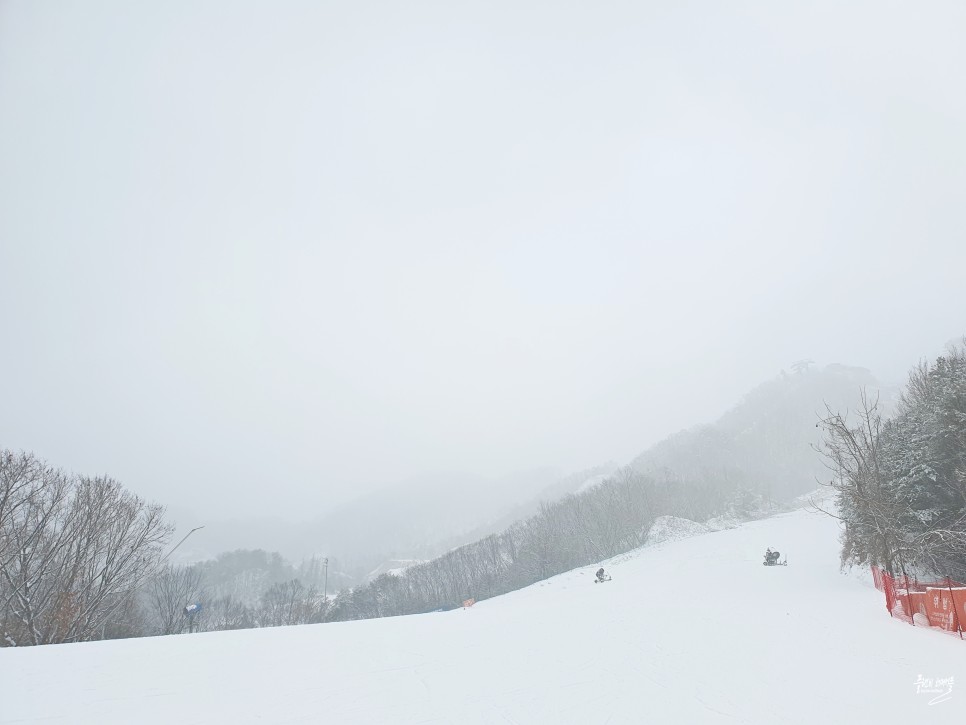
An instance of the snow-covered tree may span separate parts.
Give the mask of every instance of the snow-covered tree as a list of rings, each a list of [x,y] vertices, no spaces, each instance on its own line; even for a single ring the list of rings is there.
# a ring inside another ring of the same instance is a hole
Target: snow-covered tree
[[[825,452],[834,476],[832,484],[837,493],[839,512],[844,522],[842,563],[877,564],[893,572],[924,573],[966,580],[966,345],[957,345],[931,365],[923,364],[913,370],[891,420],[884,420],[875,403],[866,398],[855,415],[831,414],[822,422],[826,432]]]

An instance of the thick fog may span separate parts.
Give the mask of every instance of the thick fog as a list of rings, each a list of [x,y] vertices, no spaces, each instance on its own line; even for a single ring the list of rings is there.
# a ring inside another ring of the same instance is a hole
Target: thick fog
[[[800,359],[868,366],[880,379],[899,383],[910,366],[966,332],[964,198],[966,191],[966,7],[961,3],[855,3],[489,2],[485,3],[23,2],[0,3],[0,447],[26,449],[77,473],[110,473],[139,494],[204,517],[278,514],[301,519],[414,476],[451,471],[484,480],[548,465],[566,473],[611,461],[623,464],[669,433],[720,415],[749,389]]]

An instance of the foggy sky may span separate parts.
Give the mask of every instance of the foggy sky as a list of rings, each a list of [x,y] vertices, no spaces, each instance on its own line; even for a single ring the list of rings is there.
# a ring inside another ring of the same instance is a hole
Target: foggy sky
[[[431,471],[456,470],[487,476],[548,464],[569,471],[611,460],[623,463],[670,432],[717,417],[750,388],[802,358],[864,366],[897,383],[913,363],[966,332],[964,201],[966,190],[966,4],[951,3],[473,2],[6,2],[0,11],[0,447],[24,448],[77,473],[110,473],[144,496],[213,516],[281,512],[303,517],[383,485]]]

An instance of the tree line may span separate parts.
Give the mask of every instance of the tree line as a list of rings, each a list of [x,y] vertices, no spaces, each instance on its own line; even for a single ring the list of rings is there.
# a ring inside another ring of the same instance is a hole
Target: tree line
[[[259,550],[226,552],[215,559],[190,565],[177,565],[166,562],[174,526],[165,521],[163,508],[134,495],[113,478],[77,476],[55,468],[29,453],[0,450],[0,646],[23,646],[179,633],[322,622],[330,600],[323,594],[330,564],[337,569],[339,562],[314,558],[293,567],[279,555]],[[190,604],[202,604],[188,615],[184,609]]]
[[[324,621],[331,599],[325,592],[329,567],[338,568],[338,562],[314,557],[294,567],[277,553],[260,550],[237,550],[224,553],[212,560],[186,565],[165,565],[149,581],[141,597],[144,634],[171,634],[318,623]],[[201,609],[187,615],[183,609],[188,602],[202,604]]]
[[[833,477],[829,484],[834,489],[839,517],[843,520],[842,564],[877,565],[894,574],[950,577],[966,583],[966,340],[931,363],[924,362],[912,370],[892,417],[885,418],[876,396],[866,395],[855,413],[829,411],[821,424],[825,432],[824,454]]]

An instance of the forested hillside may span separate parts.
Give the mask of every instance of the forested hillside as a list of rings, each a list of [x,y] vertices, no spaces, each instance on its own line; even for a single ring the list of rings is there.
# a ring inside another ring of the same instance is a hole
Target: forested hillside
[[[716,422],[671,436],[598,484],[543,504],[538,512],[498,533],[458,548],[434,560],[414,566],[399,575],[383,575],[367,585],[343,591],[326,617],[337,620],[387,616],[451,607],[466,598],[482,599],[510,591],[576,567],[602,560],[646,543],[651,525],[661,516],[674,516],[700,522],[723,515],[736,520],[775,510],[794,497],[813,489],[829,474],[818,448],[822,432],[818,425],[829,409],[847,408],[858,403],[864,390],[879,393],[879,385],[867,370],[836,365],[813,371],[803,364],[795,373],[787,373],[756,388]]]
[[[386,560],[396,558],[432,558],[453,547],[502,529],[520,517],[533,513],[544,491],[554,490],[563,478],[556,469],[542,468],[491,478],[456,472],[426,475],[385,487],[319,514],[308,513],[303,521],[260,519],[200,521],[190,515],[178,517],[184,531],[200,523],[206,524],[205,535],[193,541],[192,560],[211,557],[228,550],[262,548],[280,552],[288,559],[296,561],[323,554],[341,561],[341,571],[357,582]]]
[[[867,369],[834,364],[820,369],[800,365],[797,371],[781,375],[756,387],[737,405],[711,424],[698,426],[673,435],[639,455],[630,465],[636,470],[682,482],[724,482],[756,499],[784,500],[814,489],[828,475],[823,460],[816,452],[822,441],[822,432],[817,424],[827,416],[827,410],[852,410],[858,405],[863,390],[879,395],[883,409],[887,409],[895,394],[889,389],[884,389]]]

